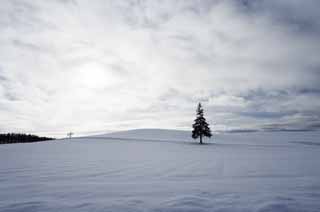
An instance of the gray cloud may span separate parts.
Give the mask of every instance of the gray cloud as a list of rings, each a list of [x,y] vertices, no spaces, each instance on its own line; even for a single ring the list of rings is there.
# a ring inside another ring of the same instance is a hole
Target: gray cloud
[[[306,1],[290,0],[281,1],[271,0],[235,1],[237,0],[163,1],[147,0],[143,1],[63,0],[44,1],[36,0],[3,1],[0,7],[0,115],[6,124],[0,127],[2,131],[21,131],[46,133],[59,135],[71,130],[79,133],[84,132],[144,127],[190,128],[197,102],[202,101],[205,106],[208,120],[214,124],[216,130],[313,129],[318,129],[320,102],[319,98],[320,64],[318,56],[320,52],[319,36],[320,32],[319,2],[315,0]]]

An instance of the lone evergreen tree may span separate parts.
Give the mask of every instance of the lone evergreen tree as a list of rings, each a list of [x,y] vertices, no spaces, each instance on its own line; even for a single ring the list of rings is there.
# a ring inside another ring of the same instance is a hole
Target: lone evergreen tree
[[[212,136],[211,129],[210,131],[209,125],[204,117],[204,112],[201,103],[199,103],[197,109],[197,116],[195,120],[195,123],[191,126],[193,126],[192,137],[194,139],[200,138],[200,144],[203,144],[202,140],[203,136],[210,137]]]

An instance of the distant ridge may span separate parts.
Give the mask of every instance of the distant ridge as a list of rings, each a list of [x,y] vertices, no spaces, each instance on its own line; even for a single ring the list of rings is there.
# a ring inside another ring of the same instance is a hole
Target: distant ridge
[[[290,132],[284,131],[276,132],[245,130],[240,130],[232,132],[232,131],[221,133],[223,132],[218,132],[213,135],[210,139],[205,139],[205,143],[217,143],[237,145],[259,145],[259,143],[263,143],[265,145],[273,145],[294,144],[298,144],[311,145],[315,146],[313,142],[315,137],[319,137],[319,131],[312,132],[298,131]],[[81,139],[94,138],[104,140],[123,140],[131,141],[129,140],[140,141],[155,141],[178,142],[190,142],[197,143],[200,141],[191,139],[191,131],[166,129],[144,128],[146,129],[134,129],[125,131],[121,131],[110,133],[104,133],[99,135],[95,135],[73,138],[76,139]]]
[[[191,135],[191,131],[178,130],[164,129],[149,129],[145,128],[147,129],[136,129],[116,132],[104,134],[93,136],[94,137],[106,137],[110,138],[129,139],[134,139],[153,140],[162,140],[166,141],[170,140],[171,141],[190,141],[192,140]]]

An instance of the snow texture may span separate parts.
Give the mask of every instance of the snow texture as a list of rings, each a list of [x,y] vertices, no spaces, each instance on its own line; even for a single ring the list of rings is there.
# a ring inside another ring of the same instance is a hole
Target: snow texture
[[[139,136],[146,137],[142,131],[133,139],[124,132],[120,133],[122,138],[116,138],[116,134],[87,138],[78,138],[36,143],[0,145],[0,212],[27,212],[44,211],[49,212],[92,211],[128,211],[199,212],[205,211],[226,212],[320,212],[320,144],[318,132],[239,133],[214,135],[207,145],[199,145],[194,141],[183,139],[188,135],[177,131],[173,142],[158,141],[175,132],[152,130],[153,140],[138,140]]]

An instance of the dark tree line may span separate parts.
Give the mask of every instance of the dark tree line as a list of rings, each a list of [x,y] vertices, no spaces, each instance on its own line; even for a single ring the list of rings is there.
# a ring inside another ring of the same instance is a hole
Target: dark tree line
[[[15,133],[8,133],[6,134],[0,134],[0,144],[20,143],[40,142],[41,141],[52,140],[55,138],[44,137],[40,137],[36,135],[29,134]]]

